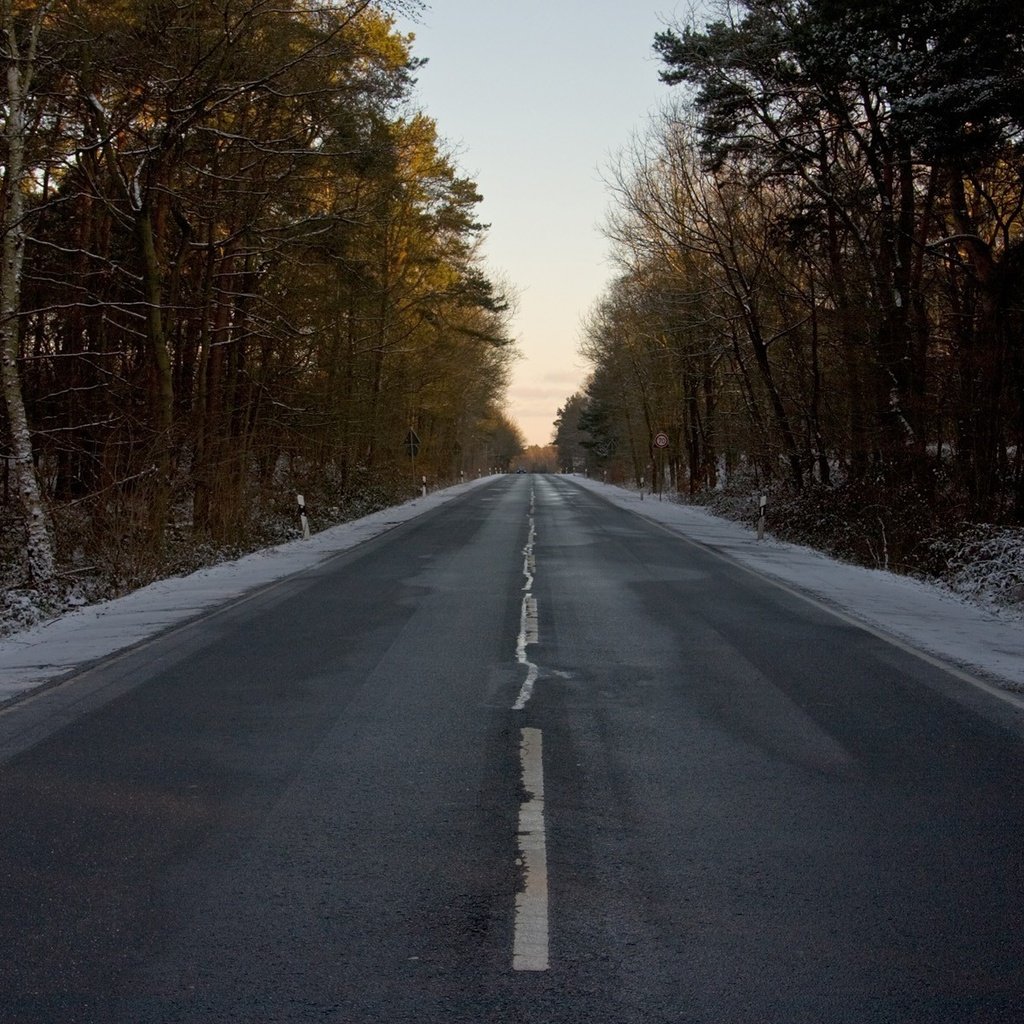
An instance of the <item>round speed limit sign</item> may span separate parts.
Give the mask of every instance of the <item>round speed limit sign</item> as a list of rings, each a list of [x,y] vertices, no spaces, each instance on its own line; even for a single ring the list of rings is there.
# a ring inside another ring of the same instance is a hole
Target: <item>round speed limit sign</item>
[[[654,438],[654,446],[659,449],[663,449],[669,447],[669,438],[667,434],[663,432],[658,432]]]

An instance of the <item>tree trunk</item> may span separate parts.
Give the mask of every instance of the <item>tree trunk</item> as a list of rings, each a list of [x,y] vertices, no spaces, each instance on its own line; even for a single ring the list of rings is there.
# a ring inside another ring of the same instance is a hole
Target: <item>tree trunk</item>
[[[39,5],[31,30],[27,54],[22,55],[17,41],[12,6],[6,1],[2,8],[3,17],[2,30],[8,94],[5,133],[7,164],[3,187],[3,241],[0,271],[0,331],[2,383],[14,456],[16,487],[24,516],[26,533],[26,566],[29,582],[37,586],[47,586],[52,582],[54,573],[54,551],[50,518],[43,500],[43,492],[35,467],[19,368],[20,316],[22,273],[26,237],[24,184],[26,179],[25,154],[27,127],[26,106],[40,26],[47,4]]]
[[[803,466],[796,440],[783,399],[777,385],[768,355],[768,346],[762,332],[759,318],[753,308],[755,297],[748,291],[740,300],[747,333],[768,399],[781,437],[783,450],[789,464],[791,479],[795,489],[799,491],[803,488]]]
[[[960,385],[957,457],[974,518],[987,519],[993,514],[999,487],[998,457],[1003,428],[1003,408],[1000,400],[1005,387],[1004,374],[1009,361],[1009,332],[1005,329],[1009,311],[1000,300],[1005,281],[990,245],[982,239],[970,213],[962,174],[957,170],[950,175],[951,212],[961,237],[959,245],[971,268],[976,299],[973,317],[964,318],[957,355]]]
[[[153,229],[152,210],[147,201],[136,217],[136,231],[142,265],[150,368],[154,381],[152,405],[152,423],[155,433],[154,466],[156,477],[150,514],[150,535],[155,551],[161,551],[170,507],[172,455],[173,401],[173,371],[163,325],[160,269]]]
[[[817,300],[812,272],[811,279],[811,317],[810,330],[811,352],[811,393],[809,407],[809,425],[814,447],[814,457],[817,461],[819,482],[827,486],[830,482],[830,470],[825,442],[821,425],[821,415],[820,411],[822,391],[822,380],[820,356],[820,339],[817,312]]]

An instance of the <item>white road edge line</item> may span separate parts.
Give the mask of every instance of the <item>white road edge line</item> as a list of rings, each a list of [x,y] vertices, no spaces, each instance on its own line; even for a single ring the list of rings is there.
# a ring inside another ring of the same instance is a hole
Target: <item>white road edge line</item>
[[[1024,709],[1024,694],[1003,688],[976,675],[952,662],[930,653],[897,636],[858,618],[854,613],[842,610],[769,574],[717,550],[712,546],[686,536],[682,530],[648,517],[641,512],[619,504],[596,492],[577,486],[575,490],[594,495],[608,504],[632,513],[656,528],[684,543],[699,549],[756,578],[874,637],[1019,710]]]
[[[548,889],[544,808],[543,753],[541,730],[524,727],[521,731],[520,756],[522,779],[527,798],[520,804],[518,836],[520,859],[524,875],[524,888],[516,895],[513,955],[513,971],[545,971],[549,969]]]
[[[1014,691],[1004,689],[977,676],[951,662],[930,653],[849,613],[762,571],[681,534],[669,527],[654,520],[646,520],[686,543],[699,548],[716,556],[736,568],[765,582],[835,618],[876,638],[1017,709],[1024,709],[1024,695]]]

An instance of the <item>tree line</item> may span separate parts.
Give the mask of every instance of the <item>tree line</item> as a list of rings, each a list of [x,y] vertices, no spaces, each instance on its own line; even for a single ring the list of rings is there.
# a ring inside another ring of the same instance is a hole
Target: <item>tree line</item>
[[[80,546],[113,546],[123,563],[156,564],[175,537],[218,544],[240,542],[269,511],[294,508],[294,492],[303,491],[319,519],[374,489],[391,498],[411,492],[410,462],[403,444],[410,426],[421,440],[416,475],[452,480],[510,460],[520,438],[501,410],[513,347],[508,330],[510,298],[481,265],[477,185],[459,174],[432,120],[412,107],[418,60],[393,20],[398,5],[352,0],[1,0],[0,42],[3,65],[2,335],[4,404],[0,432],[11,507],[25,527],[26,576],[45,587],[59,558]]]
[[[562,461],[635,478],[664,473],[679,489],[697,494],[738,479],[799,494],[829,492],[899,520],[907,532],[927,530],[936,517],[1021,524],[1024,513],[1024,8],[1009,0],[736,0],[721,7],[717,21],[659,32],[654,45],[672,101],[609,172],[613,204],[607,231],[620,272],[589,317],[583,348],[594,369],[584,391],[569,398],[555,423]],[[662,430],[671,442],[663,459],[652,442]]]

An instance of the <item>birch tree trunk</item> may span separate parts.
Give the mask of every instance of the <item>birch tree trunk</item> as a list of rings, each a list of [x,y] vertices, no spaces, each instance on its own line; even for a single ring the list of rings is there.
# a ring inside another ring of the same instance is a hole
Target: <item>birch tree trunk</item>
[[[53,580],[54,556],[51,524],[33,458],[31,436],[27,418],[18,363],[22,272],[26,239],[24,186],[26,181],[25,154],[28,123],[27,112],[39,33],[48,5],[44,2],[37,7],[23,51],[18,42],[12,0],[4,0],[0,6],[0,46],[5,67],[7,116],[4,129],[8,160],[3,183],[2,241],[2,265],[0,269],[0,337],[3,393],[7,411],[14,457],[16,486],[26,525],[26,567],[31,585],[46,586]]]

